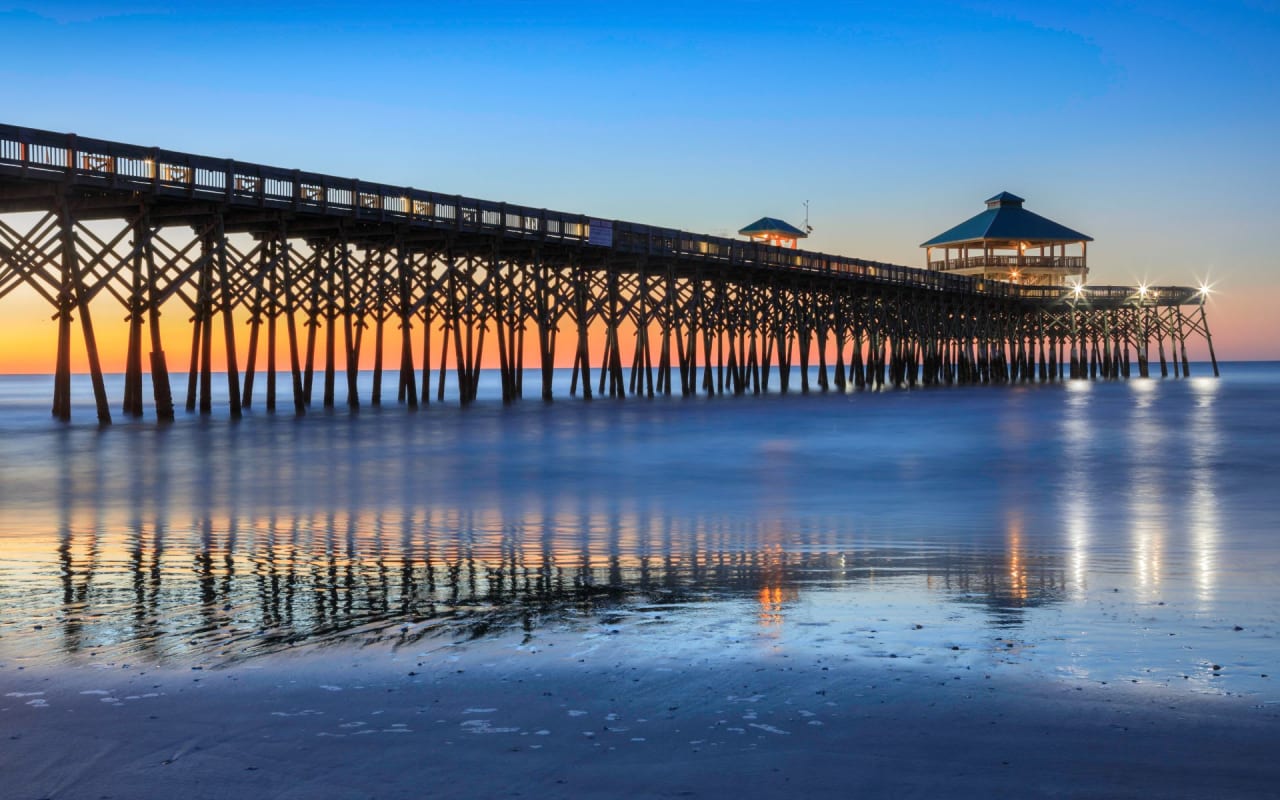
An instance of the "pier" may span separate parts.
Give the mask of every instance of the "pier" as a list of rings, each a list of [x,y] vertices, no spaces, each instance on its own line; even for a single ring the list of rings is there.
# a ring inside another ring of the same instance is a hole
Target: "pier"
[[[158,419],[173,419],[176,401],[191,412],[212,413],[213,337],[224,339],[229,415],[261,403],[270,412],[285,402],[299,415],[314,407],[380,405],[391,398],[410,407],[442,401],[451,380],[463,405],[475,400],[482,363],[496,351],[505,403],[532,395],[552,400],[557,356],[573,355],[569,395],[606,396],[832,391],[971,384],[1190,375],[1187,339],[1204,336],[1215,376],[1218,371],[1204,306],[1207,289],[1181,286],[1050,286],[1021,284],[963,272],[964,261],[923,269],[312,173],[0,124],[0,299],[25,285],[50,304],[57,326],[53,415],[69,420],[73,323],[79,321],[100,423],[112,421],[90,303],[119,303],[128,331],[122,414],[142,416],[146,371]],[[186,366],[185,396],[173,398],[159,317],[173,310],[190,318],[191,356]],[[373,389],[361,398],[356,377],[372,344]],[[525,365],[526,336],[536,337],[537,364]],[[384,364],[385,345],[399,342],[399,360]],[[592,359],[589,337],[603,336],[603,356]],[[526,365],[541,377],[536,387],[525,387]]]

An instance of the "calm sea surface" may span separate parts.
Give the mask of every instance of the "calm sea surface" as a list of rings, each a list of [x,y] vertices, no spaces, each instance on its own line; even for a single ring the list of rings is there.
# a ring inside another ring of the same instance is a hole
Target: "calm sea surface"
[[[86,663],[226,664],[298,648],[426,648],[485,638],[522,648],[554,636],[623,635],[634,645],[709,659],[733,646],[768,654],[818,651],[846,658],[899,658],[933,669],[1013,669],[1085,680],[1154,682],[1204,692],[1241,692],[1271,703],[1280,692],[1280,364],[1225,364],[1222,377],[754,398],[526,401],[503,408],[491,374],[479,404],[464,411],[454,405],[270,416],[256,409],[240,422],[183,414],[167,428],[148,420],[96,428],[88,383],[77,378],[75,420],[69,427],[50,420],[51,377],[0,377],[0,663],[7,667]]]

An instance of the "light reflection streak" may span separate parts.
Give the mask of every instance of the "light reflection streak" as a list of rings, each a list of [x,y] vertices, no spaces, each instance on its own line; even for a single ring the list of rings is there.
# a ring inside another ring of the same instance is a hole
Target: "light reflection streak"
[[[1064,457],[1064,474],[1059,495],[1059,501],[1065,520],[1068,549],[1068,571],[1071,577],[1070,596],[1077,601],[1083,601],[1087,593],[1090,562],[1091,525],[1094,512],[1091,506],[1096,495],[1092,474],[1092,456],[1095,434],[1090,418],[1090,394],[1088,381],[1070,381],[1067,385],[1069,392],[1061,425],[1061,434]]]
[[[1027,567],[1023,550],[1023,521],[1020,513],[1013,511],[1008,514],[1006,526],[1008,570],[1008,577],[1011,596],[1024,604],[1028,597],[1028,584]]]
[[[1219,512],[1214,462],[1220,455],[1222,445],[1215,404],[1218,387],[1217,380],[1192,379],[1191,386],[1197,401],[1189,427],[1190,493],[1189,506],[1192,550],[1194,559],[1196,592],[1201,611],[1208,611],[1215,601],[1215,586],[1220,534]]]
[[[1125,431],[1127,443],[1126,453],[1130,461],[1127,494],[1134,573],[1140,599],[1155,600],[1160,597],[1168,519],[1167,502],[1164,489],[1171,477],[1167,473],[1165,432],[1156,415],[1160,384],[1149,380],[1141,380],[1131,383],[1133,400]]]

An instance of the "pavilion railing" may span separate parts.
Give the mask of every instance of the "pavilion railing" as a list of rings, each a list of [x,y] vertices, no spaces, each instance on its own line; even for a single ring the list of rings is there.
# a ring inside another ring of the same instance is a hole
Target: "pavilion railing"
[[[1039,256],[986,255],[982,256],[959,257],[942,260],[929,261],[929,268],[935,270],[955,270],[980,268],[1013,269],[1029,268],[1034,269],[1046,268],[1079,271],[1085,268],[1085,258],[1080,256]]]

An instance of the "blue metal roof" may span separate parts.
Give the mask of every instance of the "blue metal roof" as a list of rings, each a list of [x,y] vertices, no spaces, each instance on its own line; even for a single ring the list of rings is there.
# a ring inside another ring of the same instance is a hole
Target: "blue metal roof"
[[[799,238],[808,237],[806,232],[784,221],[774,218],[764,217],[737,231],[741,235],[756,235],[779,234]]]
[[[919,246],[926,247],[982,241],[1021,241],[1034,243],[1094,241],[1092,237],[1069,228],[1023,208],[1023,199],[1006,191],[987,200],[987,210],[934,237]]]

